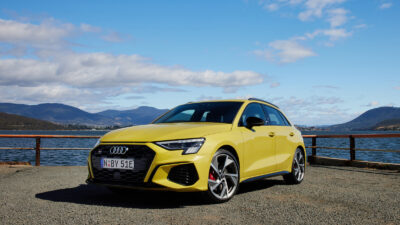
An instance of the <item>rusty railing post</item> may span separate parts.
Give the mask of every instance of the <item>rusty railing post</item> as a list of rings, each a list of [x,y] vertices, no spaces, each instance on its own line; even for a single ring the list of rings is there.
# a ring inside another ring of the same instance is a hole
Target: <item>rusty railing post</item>
[[[312,156],[310,162],[310,163],[314,163],[316,159],[315,158],[317,153],[316,152],[317,148],[316,147],[317,143],[317,139],[316,137],[312,137]]]
[[[351,161],[355,160],[356,153],[355,152],[355,139],[351,134],[350,136],[350,159]]]
[[[36,149],[35,147],[36,153],[36,157],[35,166],[40,166],[40,140],[41,142],[40,137],[36,137]]]

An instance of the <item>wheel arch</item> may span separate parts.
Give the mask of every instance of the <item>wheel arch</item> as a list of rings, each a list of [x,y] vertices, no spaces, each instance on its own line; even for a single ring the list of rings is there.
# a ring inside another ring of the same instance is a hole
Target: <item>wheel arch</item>
[[[299,145],[296,149],[298,148],[302,150],[305,156],[306,156],[306,152],[305,148],[301,145]]]
[[[303,145],[299,145],[296,149],[298,148],[301,149],[302,153],[303,152],[305,160],[305,165],[307,161],[307,156],[305,147]]]
[[[219,148],[219,149],[223,149],[228,151],[233,154],[236,158],[239,165],[239,170],[240,168],[240,159],[235,148],[230,145],[224,145],[220,147]]]

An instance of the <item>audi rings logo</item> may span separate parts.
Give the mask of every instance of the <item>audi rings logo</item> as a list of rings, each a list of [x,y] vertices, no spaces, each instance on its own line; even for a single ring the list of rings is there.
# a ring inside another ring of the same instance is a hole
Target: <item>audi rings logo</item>
[[[125,154],[129,149],[128,147],[124,146],[113,146],[110,150],[109,152],[110,154],[121,155]]]

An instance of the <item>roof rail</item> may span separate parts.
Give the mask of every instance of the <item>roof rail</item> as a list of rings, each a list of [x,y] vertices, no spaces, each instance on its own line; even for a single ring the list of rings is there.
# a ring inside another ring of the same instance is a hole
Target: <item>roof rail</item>
[[[248,98],[248,100],[254,100],[264,102],[274,106],[278,108],[280,108],[278,106],[270,102],[257,98]]]

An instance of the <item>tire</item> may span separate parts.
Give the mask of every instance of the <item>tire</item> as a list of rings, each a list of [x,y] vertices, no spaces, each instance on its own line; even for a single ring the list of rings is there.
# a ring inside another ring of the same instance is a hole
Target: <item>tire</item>
[[[223,149],[219,149],[215,154],[212,159],[208,176],[208,190],[204,194],[206,201],[212,203],[220,203],[229,201],[237,192],[239,188],[240,173],[238,161],[234,155],[228,151]]]
[[[291,173],[287,174],[283,176],[284,179],[287,184],[298,184],[302,182],[304,178],[305,172],[305,159],[304,152],[299,148],[297,148],[294,154]]]

